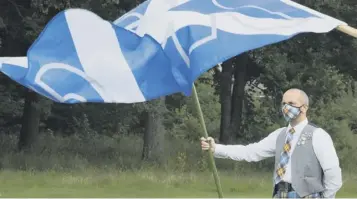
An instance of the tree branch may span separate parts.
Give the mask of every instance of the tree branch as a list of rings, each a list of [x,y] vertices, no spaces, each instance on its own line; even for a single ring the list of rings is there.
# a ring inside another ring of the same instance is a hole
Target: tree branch
[[[8,2],[12,4],[15,8],[19,16],[23,19],[24,18],[17,4],[11,0],[7,0]]]

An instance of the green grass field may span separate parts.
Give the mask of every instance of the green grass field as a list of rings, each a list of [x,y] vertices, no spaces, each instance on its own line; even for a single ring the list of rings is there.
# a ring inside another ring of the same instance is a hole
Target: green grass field
[[[177,173],[160,171],[138,171],[134,172],[102,171],[89,170],[84,172],[74,172],[70,173],[62,172],[37,172],[3,171],[0,172],[0,191],[1,197],[98,197],[177,197],[217,197],[217,194],[212,174],[207,172],[203,173]],[[270,174],[262,174],[238,175],[232,172],[220,173],[220,178],[223,189],[224,197],[271,197],[271,179]],[[338,198],[357,197],[357,190],[356,185],[357,179],[347,175],[344,179],[344,185],[337,196]]]

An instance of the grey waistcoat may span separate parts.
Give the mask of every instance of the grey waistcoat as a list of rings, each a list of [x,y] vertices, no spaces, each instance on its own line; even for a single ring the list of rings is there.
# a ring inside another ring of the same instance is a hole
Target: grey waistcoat
[[[290,157],[291,161],[291,176],[292,186],[301,198],[310,194],[321,192],[324,190],[323,183],[323,172],[319,162],[314,152],[312,142],[312,138],[314,130],[319,128],[309,123],[302,131],[298,141]],[[286,136],[286,127],[280,133],[277,139],[276,144],[275,166],[274,173],[274,178],[275,180],[277,166],[280,161],[280,156],[283,150],[283,145],[285,144]]]

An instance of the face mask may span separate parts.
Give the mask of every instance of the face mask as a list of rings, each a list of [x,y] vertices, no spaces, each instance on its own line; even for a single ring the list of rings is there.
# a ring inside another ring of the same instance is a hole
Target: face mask
[[[286,105],[283,105],[282,110],[283,115],[286,121],[289,122],[294,119],[298,117],[301,112],[300,109],[302,107],[296,107],[288,104],[284,104]]]

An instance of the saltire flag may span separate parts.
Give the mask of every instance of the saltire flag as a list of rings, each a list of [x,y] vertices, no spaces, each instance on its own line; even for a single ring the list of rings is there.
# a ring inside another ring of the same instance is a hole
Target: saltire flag
[[[67,9],[57,14],[46,26],[42,32],[27,51],[27,55],[23,57],[0,57],[0,70],[16,82],[32,90],[57,102],[66,103],[82,103],[87,102],[110,103],[132,103],[148,101],[159,97],[181,92],[186,95],[190,95],[193,83],[202,73],[232,57],[247,51],[286,40],[300,33],[312,32],[317,33],[326,33],[341,25],[347,25],[343,22],[288,0],[147,0],[129,12],[112,22],[107,21],[87,10],[81,9]]]

